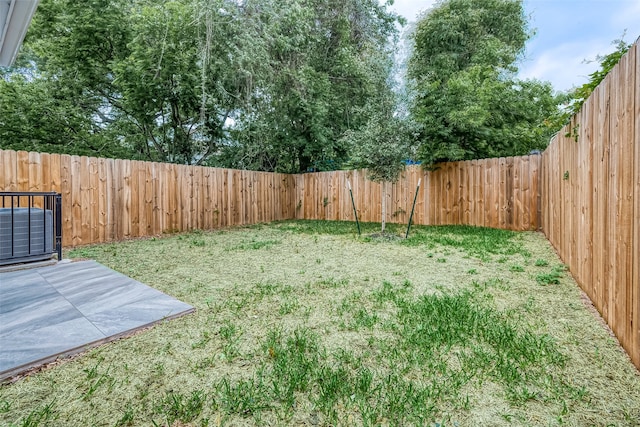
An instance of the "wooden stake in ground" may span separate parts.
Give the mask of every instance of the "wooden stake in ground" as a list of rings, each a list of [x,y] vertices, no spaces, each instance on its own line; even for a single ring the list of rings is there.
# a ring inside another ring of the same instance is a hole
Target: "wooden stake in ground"
[[[347,180],[347,184],[349,191],[352,203],[353,209],[358,231],[358,234],[361,235],[361,232],[358,218],[357,213],[357,211],[354,199],[352,190],[351,185],[349,180]]]
[[[421,177],[418,181],[411,212],[408,224],[407,230],[405,235],[405,239],[408,238],[409,233],[411,226],[413,215],[414,215],[415,207],[420,186],[421,182]]]

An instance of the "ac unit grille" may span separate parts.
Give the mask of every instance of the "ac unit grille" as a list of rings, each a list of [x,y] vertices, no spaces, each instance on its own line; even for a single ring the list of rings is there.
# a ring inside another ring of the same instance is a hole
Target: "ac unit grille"
[[[51,210],[45,210],[38,208],[0,208],[0,265],[18,262],[32,261],[50,258],[54,251],[53,214]]]

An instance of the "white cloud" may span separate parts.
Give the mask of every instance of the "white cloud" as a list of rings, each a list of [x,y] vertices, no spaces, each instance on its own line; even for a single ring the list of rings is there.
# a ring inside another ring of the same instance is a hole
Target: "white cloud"
[[[623,31],[627,29],[625,41],[634,42],[640,35],[640,0],[526,0],[528,14],[532,12],[533,26],[538,28],[539,34],[527,44],[527,59],[519,64],[521,78],[533,78],[551,82],[556,90],[564,90],[587,83],[589,75],[600,66],[597,62],[585,63],[585,60],[595,60],[597,56],[609,53],[614,49],[611,42],[622,35]],[[396,0],[390,9],[414,22],[418,15],[434,5],[435,0]],[[378,0],[383,4],[386,0]]]
[[[582,85],[588,81],[588,75],[599,67],[598,62],[584,62],[593,61],[598,55],[611,51],[610,43],[576,42],[563,44],[538,52],[533,60],[521,64],[519,76],[524,79],[536,79],[546,81],[550,81],[556,90],[567,90],[574,86]]]

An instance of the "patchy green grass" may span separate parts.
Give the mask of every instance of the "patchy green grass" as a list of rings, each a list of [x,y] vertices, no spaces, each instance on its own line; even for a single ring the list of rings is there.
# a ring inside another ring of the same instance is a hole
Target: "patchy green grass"
[[[196,313],[106,345],[0,388],[0,426],[79,426],[360,425],[474,425],[637,425],[640,415],[640,376],[590,308],[542,235],[468,227],[413,227],[410,239],[380,238],[378,224],[364,224],[361,238],[352,222],[295,221],[79,248],[68,255],[93,259],[197,307]],[[388,233],[400,235],[404,228],[389,224]]]

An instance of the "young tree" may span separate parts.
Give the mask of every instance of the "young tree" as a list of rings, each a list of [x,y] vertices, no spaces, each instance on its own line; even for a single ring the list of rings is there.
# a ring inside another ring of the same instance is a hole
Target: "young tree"
[[[442,161],[527,154],[532,149],[545,148],[552,133],[544,124],[544,120],[557,110],[557,102],[550,84],[533,80],[521,81],[515,78],[517,60],[522,53],[529,34],[521,0],[441,0],[419,20],[413,36],[414,46],[408,69],[414,92],[412,111],[415,120],[422,125],[418,157],[427,165]]]
[[[391,109],[374,113],[371,118],[362,129],[355,131],[347,131],[342,141],[352,147],[352,156],[348,166],[353,167],[367,169],[368,179],[381,184],[383,197],[381,207],[382,215],[381,231],[385,232],[386,218],[386,186],[397,181],[405,166],[405,162],[412,157],[412,148],[417,128],[406,118],[401,118],[394,114]]]

